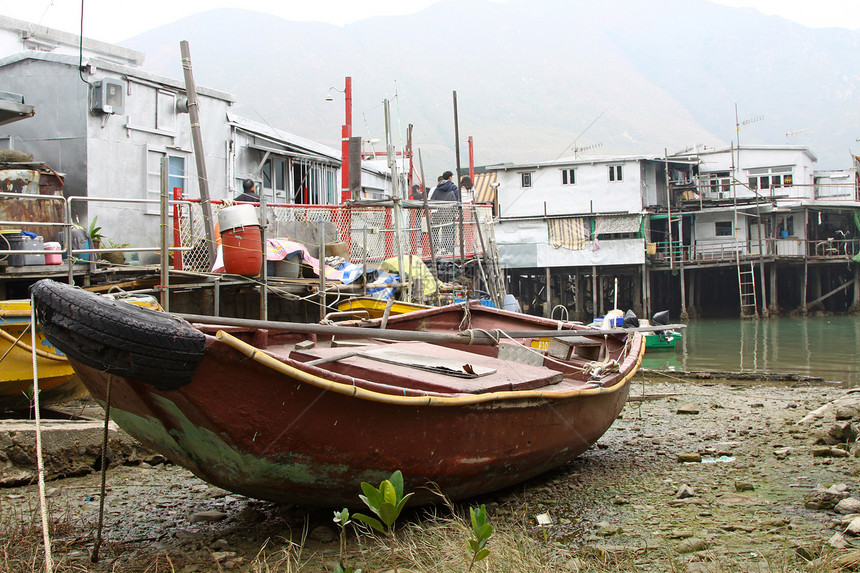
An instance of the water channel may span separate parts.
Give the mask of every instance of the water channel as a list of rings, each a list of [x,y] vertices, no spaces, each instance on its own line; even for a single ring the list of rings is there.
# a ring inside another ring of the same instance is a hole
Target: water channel
[[[847,315],[816,317],[790,317],[762,320],[720,319],[702,319],[689,322],[687,328],[683,329],[683,339],[674,350],[653,350],[647,352],[641,367],[658,370],[713,370],[739,372],[767,372],[792,373],[823,378],[828,381],[843,382],[849,386],[860,386],[860,317]]]

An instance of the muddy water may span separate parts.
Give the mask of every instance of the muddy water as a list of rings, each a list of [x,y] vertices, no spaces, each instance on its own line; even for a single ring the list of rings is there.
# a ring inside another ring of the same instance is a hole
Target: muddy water
[[[709,319],[691,321],[683,331],[683,340],[674,351],[653,351],[646,355],[643,367],[661,370],[673,368],[683,370],[712,370],[736,372],[788,372],[824,378],[825,380],[843,382],[851,386],[860,385],[860,357],[856,354],[860,346],[860,317],[844,315],[821,317],[788,317],[765,320]]]

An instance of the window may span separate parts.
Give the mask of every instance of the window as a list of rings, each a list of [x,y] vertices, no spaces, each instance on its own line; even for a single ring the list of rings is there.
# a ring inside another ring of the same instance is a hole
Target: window
[[[175,106],[176,108],[175,94],[165,91],[157,90],[156,97],[156,108],[155,129],[163,131],[176,132],[176,115]]]
[[[748,173],[749,188],[753,190],[769,190],[784,187],[791,187],[793,184],[793,175],[791,166],[773,167],[750,169]]]
[[[268,202],[277,203],[285,203],[289,202],[286,185],[286,181],[288,180],[289,166],[287,159],[272,155],[263,166],[261,173],[262,179],[262,187]]]
[[[716,221],[715,224],[715,236],[732,236],[732,221]]]
[[[778,238],[786,238],[790,236],[794,236],[794,220],[793,216],[777,216],[777,226]]]
[[[609,167],[609,181],[622,181],[623,177],[622,176],[622,165],[613,165]]]
[[[186,186],[185,183],[187,176],[185,169],[185,158],[176,156],[168,156],[168,189],[169,199],[174,199],[174,192],[178,189],[183,197]]]
[[[574,185],[576,182],[575,173],[575,169],[572,168],[568,169],[561,169],[562,179],[562,185]]]
[[[521,174],[521,186],[525,188],[532,187],[532,172],[525,172]]]
[[[174,189],[180,189],[184,197],[186,197],[188,175],[185,168],[186,161],[185,157],[169,154],[164,151],[155,149],[147,149],[146,186],[146,199],[159,200],[161,195],[161,158],[168,157],[168,200],[174,199]],[[160,204],[154,203],[145,205],[145,214],[160,214]]]

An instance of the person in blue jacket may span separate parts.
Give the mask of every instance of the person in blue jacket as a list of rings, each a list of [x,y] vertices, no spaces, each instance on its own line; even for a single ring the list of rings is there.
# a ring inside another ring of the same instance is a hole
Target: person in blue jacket
[[[454,253],[454,226],[453,211],[449,209],[437,209],[431,216],[431,223],[436,229],[434,234],[437,252],[441,255]],[[453,181],[453,172],[445,171],[436,186],[431,196],[431,201],[459,202],[459,188]]]
[[[459,190],[456,184],[452,180],[454,174],[450,171],[445,171],[442,176],[442,180],[438,182],[430,199],[434,201],[459,201]]]

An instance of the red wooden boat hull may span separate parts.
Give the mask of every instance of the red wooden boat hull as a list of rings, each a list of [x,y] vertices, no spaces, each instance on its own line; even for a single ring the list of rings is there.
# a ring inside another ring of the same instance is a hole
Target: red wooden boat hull
[[[591,385],[572,380],[535,390],[497,391],[480,394],[434,394],[413,390],[390,394],[383,363],[376,380],[362,380],[285,358],[279,353],[260,350],[221,333],[217,337],[206,334],[203,355],[188,383],[172,389],[161,389],[127,375],[111,374],[76,355],[69,359],[91,394],[104,405],[110,383],[111,418],[144,444],[216,486],[254,498],[329,507],[356,506],[361,481],[377,483],[398,469],[403,472],[407,491],[415,491],[415,503],[431,503],[440,499],[432,492],[438,489],[451,499],[471,497],[516,484],[567,462],[589,448],[611,426],[627,399],[630,380],[645,351],[640,335],[631,335],[625,354],[619,353],[619,371]],[[273,338],[274,333],[237,332],[247,340]]]

